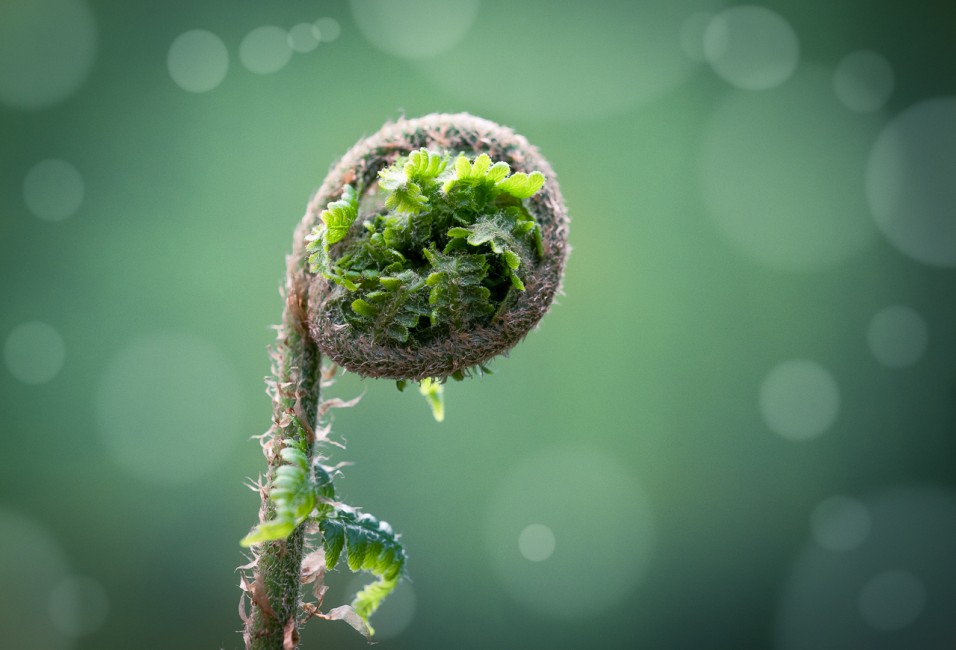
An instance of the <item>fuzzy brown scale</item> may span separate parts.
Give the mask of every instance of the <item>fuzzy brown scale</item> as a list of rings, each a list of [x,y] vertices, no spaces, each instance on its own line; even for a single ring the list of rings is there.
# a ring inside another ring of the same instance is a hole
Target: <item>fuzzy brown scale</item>
[[[513,348],[546,314],[560,285],[567,254],[568,216],[552,167],[527,140],[510,129],[466,113],[456,114],[435,114],[386,124],[378,133],[357,142],[330,171],[319,190],[315,193],[297,230],[293,255],[297,264],[307,269],[306,235],[320,222],[319,215],[329,202],[340,199],[344,185],[353,183],[366,190],[374,185],[378,172],[400,157],[421,148],[474,155],[486,153],[494,160],[507,162],[513,171],[540,171],[546,178],[543,188],[524,203],[541,229],[543,253],[523,274],[525,292],[511,292],[514,297],[490,322],[475,324],[463,331],[451,331],[423,342],[376,341],[371,333],[361,333],[335,317],[336,285],[319,274],[308,277],[308,327],[312,338],[323,354],[342,367],[363,376],[400,379],[444,378],[458,371],[465,371]],[[352,227],[354,233],[363,227],[359,219]]]

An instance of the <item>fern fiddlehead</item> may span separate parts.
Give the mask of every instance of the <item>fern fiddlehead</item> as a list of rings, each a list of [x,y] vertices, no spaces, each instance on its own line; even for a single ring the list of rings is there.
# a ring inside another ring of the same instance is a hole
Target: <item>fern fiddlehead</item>
[[[335,469],[323,464],[328,432],[320,417],[335,401],[319,404],[319,391],[323,384],[322,358],[359,375],[395,379],[400,389],[415,380],[439,421],[444,417],[443,381],[486,370],[484,363],[521,341],[547,311],[559,287],[567,252],[568,217],[551,167],[526,140],[509,129],[467,114],[434,115],[386,124],[378,133],[357,143],[330,171],[296,230],[293,252],[287,259],[286,304],[273,353],[273,379],[267,384],[273,399],[273,425],[261,440],[270,470],[255,486],[262,496],[259,524],[241,542],[254,553],[242,579],[246,645],[250,648],[295,648],[300,622],[314,616],[344,620],[370,635],[369,617],[400,580],[406,565],[405,551],[389,524],[337,501],[333,484]],[[322,612],[323,574],[344,556],[351,571],[367,571],[377,578],[348,605]],[[300,602],[301,582],[312,582],[315,602]]]

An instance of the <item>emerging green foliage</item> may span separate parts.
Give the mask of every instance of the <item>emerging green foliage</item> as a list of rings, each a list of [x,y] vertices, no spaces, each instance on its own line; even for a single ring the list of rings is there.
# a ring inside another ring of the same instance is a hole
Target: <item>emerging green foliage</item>
[[[306,438],[302,435],[298,442],[283,448],[279,453],[283,462],[277,470],[268,490],[269,498],[275,508],[275,516],[268,521],[261,523],[239,542],[243,547],[286,538],[315,511],[320,515],[324,515],[329,509],[327,502],[335,497],[331,478],[327,470],[317,464],[311,472],[304,447]]]
[[[273,518],[256,526],[240,543],[244,547],[288,538],[297,526],[308,520],[317,523],[322,535],[327,569],[334,568],[344,550],[349,569],[353,572],[366,571],[377,577],[377,581],[365,587],[354,597],[351,607],[364,622],[369,634],[374,633],[368,619],[397,585],[406,563],[406,554],[397,536],[388,523],[335,501],[335,491],[329,469],[315,462],[311,471],[305,450],[306,436],[286,439],[292,443],[278,452],[282,462],[268,488],[268,497],[275,510]]]
[[[426,284],[430,289],[428,302],[431,307],[431,322],[433,326],[444,322],[456,329],[461,329],[468,322],[493,313],[495,307],[490,303],[491,290],[482,284],[489,272],[487,256],[479,254],[445,254],[432,249],[424,249],[424,253],[432,269],[426,280]]]
[[[520,291],[524,291],[525,287],[517,272],[522,263],[522,255],[527,253],[525,244],[529,233],[538,232],[537,226],[533,221],[522,219],[523,215],[513,209],[490,216],[483,216],[475,223],[466,227],[458,226],[447,231],[452,239],[445,248],[445,252],[464,248],[462,241],[479,250],[488,250],[482,246],[486,244],[493,254],[499,258],[514,287]],[[514,218],[508,218],[509,211]]]
[[[516,198],[521,199],[529,198],[539,191],[543,186],[545,179],[543,175],[539,172],[532,172],[530,175],[519,172],[508,178],[502,180],[497,183],[496,187]]]
[[[365,571],[377,577],[377,581],[367,586],[356,595],[351,605],[359,616],[368,624],[369,617],[376,611],[383,599],[393,591],[401,576],[406,562],[406,554],[396,535],[387,522],[381,521],[366,513],[360,513],[346,506],[337,506],[334,511],[320,522],[324,543],[326,566],[330,569],[335,567],[344,549],[349,569],[354,572]]]
[[[491,158],[486,154],[481,154],[475,158],[474,162],[470,162],[466,156],[460,154],[455,161],[455,174],[447,179],[443,186],[443,191],[448,194],[457,187],[480,188],[484,191],[490,191],[496,184],[506,178],[510,172],[510,167],[507,163],[499,162],[492,164]]]
[[[521,172],[509,176],[510,166],[502,161],[493,164],[489,156],[481,153],[471,164],[466,156],[460,154],[455,160],[455,174],[444,183],[443,190],[447,195],[457,188],[466,187],[475,192],[506,193],[517,199],[529,198],[542,188],[545,180],[541,172],[533,172],[529,175]]]
[[[344,238],[357,215],[358,203],[356,192],[351,185],[346,185],[340,201],[330,203],[327,208],[319,216],[326,226],[326,244],[333,244]]]
[[[451,165],[449,155],[422,148],[379,171],[377,187],[370,194],[369,204],[382,206],[364,217],[360,231],[350,230],[358,216],[358,194],[347,185],[341,200],[330,203],[319,224],[310,237],[311,269],[342,287],[330,302],[341,322],[384,343],[401,346],[422,343],[441,333],[487,323],[507,301],[511,291],[524,291],[527,275],[542,252],[540,228],[522,202],[540,191],[545,180],[541,172],[513,172],[506,162],[495,162],[487,155],[456,155]],[[341,242],[331,253],[331,245]]]
[[[329,247],[345,238],[358,213],[358,197],[354,188],[350,185],[345,185],[340,200],[328,204],[327,209],[320,214],[322,225],[317,228],[306,238],[309,243],[307,249],[311,254],[308,260],[314,272],[319,271],[326,277],[343,283],[344,279],[332,275],[328,265]]]
[[[425,398],[432,410],[434,419],[438,422],[442,422],[445,416],[444,405],[444,386],[438,381],[431,378],[426,378],[420,382],[420,392]]]
[[[385,203],[386,209],[413,214],[417,214],[429,203],[429,195],[437,184],[437,178],[444,170],[448,161],[440,155],[422,148],[418,151],[412,152],[403,164],[398,163],[379,172],[379,186],[388,193]]]
[[[425,300],[425,294],[420,290],[425,284],[425,280],[414,271],[406,270],[394,276],[385,276],[377,278],[382,289],[367,293],[365,298],[357,298],[351,303],[351,308],[358,318],[371,321],[373,331],[377,337],[385,336],[397,342],[404,343],[408,341],[410,330],[418,325],[421,316],[428,316],[430,311]]]

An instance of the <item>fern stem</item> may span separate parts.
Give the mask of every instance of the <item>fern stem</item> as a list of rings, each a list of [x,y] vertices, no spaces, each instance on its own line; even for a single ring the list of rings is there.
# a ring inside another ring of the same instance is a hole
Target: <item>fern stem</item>
[[[263,441],[263,451],[269,466],[267,477],[271,482],[283,462],[279,453],[283,447],[300,442],[302,435],[311,438],[317,412],[321,372],[321,355],[309,336],[306,321],[306,293],[307,281],[303,264],[301,232],[297,232],[293,255],[287,257],[286,303],[273,352],[273,383],[269,385],[273,400],[273,424]],[[246,595],[251,603],[251,613],[246,617],[244,636],[247,650],[291,650],[298,645],[297,619],[301,592],[300,578],[304,544],[304,524],[299,526],[287,539],[269,542],[255,548],[252,575],[246,577]],[[260,521],[266,521],[274,515],[274,508],[263,488]],[[313,440],[308,439],[305,446],[310,464],[313,454]]]

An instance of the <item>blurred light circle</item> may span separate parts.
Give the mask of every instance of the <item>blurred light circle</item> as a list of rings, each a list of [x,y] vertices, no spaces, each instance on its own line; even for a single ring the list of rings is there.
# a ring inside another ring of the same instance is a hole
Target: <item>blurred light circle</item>
[[[486,540],[496,575],[511,596],[526,607],[546,615],[562,619],[591,616],[620,601],[641,582],[654,542],[652,515],[642,490],[626,467],[613,457],[591,447],[570,447],[545,451],[516,464],[499,483],[493,495],[485,526]],[[528,524],[547,520],[548,526]],[[559,539],[561,544],[553,545],[552,539]]]
[[[229,449],[242,440],[240,428],[242,405],[236,372],[231,362],[205,340],[190,334],[169,332],[140,337],[120,349],[109,362],[97,388],[95,408],[100,432],[114,459],[130,474],[145,481],[167,484],[181,484],[199,479],[220,465],[228,455]]]
[[[319,39],[312,23],[299,23],[290,30],[287,37],[289,47],[299,53],[307,53],[312,51],[319,45]]]
[[[207,92],[217,87],[224,79],[228,71],[229,57],[226,47],[221,39],[211,32],[197,29],[186,32],[177,37],[171,45],[167,57],[167,65],[171,78],[182,89],[196,93]]]
[[[105,589],[96,581],[87,577],[74,575],[64,579],[53,588],[49,600],[50,617],[55,627],[66,636],[75,638],[87,635],[99,629],[106,620],[109,610],[109,601]]]
[[[819,436],[832,426],[838,414],[839,394],[837,384],[829,372],[818,364],[807,360],[795,359],[781,363],[770,372],[761,385],[759,402],[762,415],[770,428],[782,437],[792,440],[805,440]]]
[[[952,268],[956,266],[956,174],[956,97],[945,97],[925,101],[907,109],[884,128],[871,152],[866,177],[867,198],[877,225],[892,245],[911,258],[929,265]]]
[[[539,562],[546,560],[553,554],[556,544],[554,533],[549,527],[541,524],[531,524],[524,528],[519,536],[518,541],[519,549],[524,557],[530,561]]]
[[[742,252],[760,262],[784,270],[805,272],[832,266],[856,254],[877,237],[861,187],[867,155],[880,124],[875,117],[849,113],[837,101],[832,92],[828,73],[815,69],[803,69],[788,84],[779,88],[759,93],[731,93],[716,107],[703,139],[699,163],[699,176],[704,207],[722,232]]]
[[[739,88],[749,90],[761,90],[778,86],[788,79],[796,69],[799,58],[799,44],[796,34],[788,22],[778,14],[766,8],[752,5],[741,5],[724,10],[711,20],[704,34],[704,53],[712,68],[722,79]]]
[[[471,28],[477,15],[479,0],[420,0],[414,3],[395,2],[391,0],[350,0],[351,10],[359,31],[376,47],[386,53],[406,59],[415,60],[429,58],[446,52],[458,43]]]
[[[814,538],[820,546],[832,551],[846,551],[857,547],[864,542],[870,532],[871,524],[869,513],[861,502],[845,496],[834,496],[822,501],[811,513],[811,530]]]
[[[51,591],[69,574],[69,568],[62,550],[50,533],[26,517],[0,506],[0,536],[3,551],[0,555],[0,583],[4,591],[3,605],[0,609],[0,627],[3,647],[18,650],[60,650],[72,647],[72,643],[52,624],[49,615],[49,599]]]
[[[416,599],[413,585],[409,580],[405,579],[399,582],[395,589],[384,601],[378,610],[372,615],[370,622],[375,632],[373,640],[386,640],[398,637],[409,627],[414,618],[416,610]],[[350,597],[365,587],[370,581],[370,576],[366,574],[352,576],[347,588]]]
[[[925,321],[921,315],[911,308],[900,305],[893,305],[883,309],[874,316],[869,325],[867,332],[867,341],[873,354],[879,362],[889,367],[898,368],[914,365],[924,354],[928,344],[928,329]]]
[[[956,637],[956,557],[956,491],[925,486],[905,486],[889,489],[862,499],[861,504],[870,515],[871,529],[864,542],[843,552],[835,553],[813,541],[807,544],[798,556],[782,589],[776,616],[776,647],[780,650],[810,650],[856,648],[871,650],[888,650],[900,648],[943,648]]]
[[[339,36],[341,32],[341,28],[339,24],[334,18],[327,17],[317,19],[313,25],[313,33],[320,42],[326,43],[335,41]]]
[[[911,624],[917,619],[925,604],[926,598],[925,588],[920,580],[907,571],[887,571],[876,576],[866,583],[861,590],[859,606],[862,617],[869,625],[878,630],[889,631],[899,630]]]
[[[79,208],[84,198],[85,188],[83,178],[74,166],[68,162],[57,159],[47,159],[38,163],[29,170],[24,179],[23,192],[25,203],[32,213],[39,218],[48,221],[60,221],[73,215]]]
[[[884,57],[872,51],[861,50],[847,55],[836,68],[834,75],[834,89],[839,99],[847,108],[859,112],[870,112],[882,108],[888,100],[894,87],[894,77],[892,68]]]
[[[21,382],[28,384],[40,384],[48,382],[58,375],[64,365],[65,357],[65,344],[58,331],[46,323],[34,321],[21,324],[12,330],[7,338],[4,349],[5,362],[12,375]]]
[[[620,113],[658,101],[679,87],[699,66],[684,54],[679,33],[689,13],[713,9],[719,0],[686,0],[682,2],[635,3],[563,3],[559,12],[551,0],[528,0],[521,2],[485,1],[478,21],[457,46],[443,56],[425,60],[419,65],[431,81],[478,111],[498,113],[536,123],[544,120],[560,123],[588,121]],[[495,20],[494,15],[507,15],[507,20]]]
[[[20,0],[0,3],[0,103],[13,108],[42,109],[59,103],[74,93],[87,78],[94,63],[97,40],[97,25],[88,4],[83,0]]]
[[[255,29],[248,33],[241,41],[239,51],[239,57],[244,66],[252,72],[259,74],[270,74],[279,71],[291,60],[292,52],[289,42],[288,33],[276,26],[267,25]]]
[[[704,36],[708,26],[714,18],[714,14],[707,12],[696,12],[688,17],[681,26],[680,33],[680,41],[682,49],[687,56],[694,61],[699,62],[706,62],[706,55],[704,49]]]

